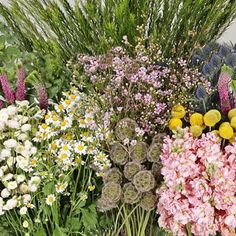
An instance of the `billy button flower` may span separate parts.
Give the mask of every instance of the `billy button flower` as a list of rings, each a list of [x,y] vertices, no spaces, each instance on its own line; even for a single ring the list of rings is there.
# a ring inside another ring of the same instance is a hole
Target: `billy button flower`
[[[182,118],[186,115],[186,112],[185,108],[181,105],[175,105],[172,109],[171,114],[173,118],[177,118],[181,119]]]
[[[199,113],[193,113],[190,117],[190,122],[191,126],[202,126],[204,122],[203,117],[203,115]]]
[[[190,127],[190,132],[194,137],[198,137],[201,136],[202,132],[202,130],[203,130],[201,126],[198,125],[194,125]]]
[[[234,134],[233,128],[230,126],[229,122],[224,122],[220,125],[219,129],[219,133],[222,138],[228,140],[232,138]]]
[[[228,117],[230,121],[233,117],[236,117],[236,108],[231,109],[228,113]]]
[[[209,127],[214,127],[221,119],[221,115],[219,111],[215,110],[211,110],[209,111],[205,114],[203,118],[204,120],[205,125]]]
[[[236,116],[235,116],[231,118],[230,125],[234,128],[236,129]]]
[[[178,118],[171,118],[169,122],[169,129],[173,131],[177,129],[179,126],[181,128],[183,124],[183,122]]]

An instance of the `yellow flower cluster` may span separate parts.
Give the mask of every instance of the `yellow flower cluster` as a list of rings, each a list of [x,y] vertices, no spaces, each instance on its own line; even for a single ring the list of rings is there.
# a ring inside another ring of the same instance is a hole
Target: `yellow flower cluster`
[[[175,105],[172,109],[171,113],[172,117],[169,122],[169,129],[173,131],[174,130],[175,130],[179,127],[180,129],[183,125],[183,123],[181,119],[186,115],[186,111],[184,107],[181,105]]]
[[[214,128],[222,119],[221,113],[217,110],[216,109],[212,109],[207,112],[203,115],[199,113],[193,113],[190,117],[189,121],[190,125],[190,131],[194,137],[198,137],[202,135],[203,130],[207,127],[208,127],[211,132],[213,128],[213,132],[219,136],[219,137],[227,140],[234,141],[236,134],[233,129],[236,129],[236,108],[233,109],[228,112],[228,118],[230,122],[223,122],[219,125],[219,129],[218,130],[214,129]],[[181,105],[175,105],[171,111],[172,117],[169,122],[169,129],[173,131],[174,131],[179,127],[181,128],[183,125],[182,119],[186,114],[185,108]]]

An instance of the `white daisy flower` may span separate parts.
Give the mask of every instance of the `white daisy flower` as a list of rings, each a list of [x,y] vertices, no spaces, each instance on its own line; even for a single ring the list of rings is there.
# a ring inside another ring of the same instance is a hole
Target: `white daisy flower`
[[[54,194],[51,194],[47,196],[46,200],[46,204],[50,206],[52,206],[52,205],[56,200],[56,198]]]
[[[79,142],[75,144],[75,151],[76,153],[85,155],[87,150],[87,146],[84,146],[86,145],[82,142]]]
[[[60,183],[56,184],[56,191],[57,193],[61,193],[64,192],[68,185],[68,183],[62,183],[58,182]]]
[[[27,212],[27,206],[26,208],[25,206],[21,208],[20,211],[20,215],[25,215]]]

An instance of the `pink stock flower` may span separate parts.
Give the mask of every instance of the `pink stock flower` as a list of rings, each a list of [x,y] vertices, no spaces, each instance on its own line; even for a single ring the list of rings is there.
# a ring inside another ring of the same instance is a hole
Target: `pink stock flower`
[[[164,143],[161,158],[163,167],[162,172],[164,179],[164,185],[158,192],[159,201],[157,207],[157,211],[160,216],[158,221],[160,226],[169,230],[176,236],[187,235],[187,226],[193,235],[204,236],[214,235],[218,232],[225,236],[235,236],[236,220],[236,174],[235,170],[236,144],[228,145],[222,150],[217,137],[212,133],[203,134],[201,138],[193,138],[188,128],[180,131],[171,138],[167,136]]]
[[[16,100],[21,101],[25,100],[26,99],[25,94],[26,88],[25,83],[25,79],[26,75],[25,70],[22,66],[17,72],[17,77],[18,79],[16,85],[17,88],[16,93]]]
[[[2,88],[2,92],[3,90],[4,97],[7,103],[10,104],[14,103],[15,99],[15,96],[13,91],[9,83],[6,75],[4,74],[5,75],[0,75],[0,81]]]

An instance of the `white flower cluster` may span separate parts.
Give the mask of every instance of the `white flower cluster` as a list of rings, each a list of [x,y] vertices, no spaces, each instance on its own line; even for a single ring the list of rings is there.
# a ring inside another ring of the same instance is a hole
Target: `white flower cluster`
[[[33,171],[37,165],[38,161],[37,154],[37,148],[31,143],[31,134],[32,128],[31,123],[31,119],[34,119],[34,113],[30,118],[28,115],[30,108],[27,100],[22,102],[18,102],[17,105],[11,105],[0,110],[0,167],[0,215],[14,208],[20,208],[20,214],[26,214],[28,208],[34,207],[31,203],[31,197],[30,193],[36,192],[41,180],[39,177],[34,175]]]
[[[101,139],[103,139],[105,135],[97,125],[95,121],[96,108],[96,104],[90,100],[88,98],[84,93],[80,92],[73,86],[70,91],[66,93],[63,93],[64,97],[59,104],[54,104],[54,110],[48,111],[45,117],[45,122],[39,125],[34,141],[39,142],[46,140],[49,141],[49,153],[53,154],[53,159],[57,165],[61,170],[66,171],[70,170],[70,168],[80,164],[84,165],[86,163],[95,167],[98,174],[105,171],[111,165],[107,156],[101,152],[100,147]]]

